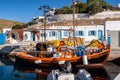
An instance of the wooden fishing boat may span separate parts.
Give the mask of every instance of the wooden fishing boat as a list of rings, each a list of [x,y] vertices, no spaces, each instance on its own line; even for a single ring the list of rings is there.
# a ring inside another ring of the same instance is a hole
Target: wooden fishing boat
[[[15,52],[16,60],[17,61],[21,61],[34,64],[38,65],[42,67],[42,66],[46,67],[44,66],[51,66],[56,67],[58,65],[64,64],[65,61],[70,61],[73,65],[77,65],[85,63],[85,65],[91,63],[89,64],[100,63],[104,63],[107,59],[109,55],[110,51],[110,49],[109,45],[105,46],[107,45],[103,46],[105,45],[101,43],[97,40],[98,41],[94,41],[98,43],[97,48],[99,49],[92,49],[86,50],[86,48],[88,48],[91,44],[86,46],[84,49],[77,47],[76,48],[77,42],[75,35],[75,31],[74,16],[74,0],[73,2],[73,29],[72,31],[74,34],[73,40],[74,42],[74,47],[68,46],[66,46],[64,41],[60,41],[60,42],[57,47],[56,45],[55,48],[53,45],[51,46],[45,41],[41,43],[38,43],[36,46],[36,51],[27,51]],[[69,38],[68,38],[69,40],[70,36],[69,34]],[[71,32],[69,33],[70,34],[71,34]],[[46,40],[45,38],[44,40]],[[92,42],[94,42],[93,40]],[[49,46],[51,47],[48,47]]]
[[[104,63],[107,59],[109,55],[110,51],[110,49],[108,45],[107,46],[106,48],[105,46],[102,50],[101,47],[98,51],[98,49],[96,50],[92,50],[91,52],[90,48],[88,51],[81,51],[74,49],[72,51],[72,49],[68,47],[62,50],[62,48],[60,52],[58,49],[60,48],[57,48],[57,51],[55,47],[55,53],[52,49],[52,51],[41,50],[43,51],[25,51],[15,52],[16,61],[21,61],[34,64],[40,66],[54,66],[54,67],[58,65],[64,64],[65,61],[70,61],[73,65],[77,65],[85,63],[84,62],[83,57],[84,55],[88,57],[87,58],[88,64],[100,63]],[[77,54],[80,53],[80,55]],[[41,47],[40,45],[39,47]]]

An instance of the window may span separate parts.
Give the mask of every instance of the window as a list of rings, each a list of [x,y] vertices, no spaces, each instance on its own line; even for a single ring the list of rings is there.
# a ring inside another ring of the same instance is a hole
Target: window
[[[56,36],[55,31],[51,31],[50,33],[49,31],[49,37],[55,36],[55,34]]]
[[[64,36],[68,36],[68,31],[64,31]]]
[[[55,31],[52,31],[52,36],[55,36]]]
[[[45,37],[47,37],[47,33],[46,32]]]
[[[40,33],[40,36],[43,37],[43,35],[44,34]]]
[[[26,41],[27,38],[28,40],[28,35],[26,33],[24,37]]]
[[[47,37],[47,32],[46,34],[42,33],[39,35],[42,37]]]
[[[49,32],[49,37],[52,37],[52,32]]]
[[[96,36],[96,31],[92,30],[88,32],[88,35],[91,36]]]
[[[76,31],[76,36],[84,36],[84,31]]]

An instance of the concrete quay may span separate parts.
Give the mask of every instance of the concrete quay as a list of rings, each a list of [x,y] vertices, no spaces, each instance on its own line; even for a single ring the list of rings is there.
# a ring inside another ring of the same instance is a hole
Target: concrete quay
[[[28,46],[29,47],[31,43],[35,45],[36,45],[37,42],[20,42],[18,43],[13,43],[15,44],[11,43],[13,44],[8,44],[0,45],[0,57],[3,57],[7,55],[11,55],[11,52],[15,49],[19,47],[27,47]]]

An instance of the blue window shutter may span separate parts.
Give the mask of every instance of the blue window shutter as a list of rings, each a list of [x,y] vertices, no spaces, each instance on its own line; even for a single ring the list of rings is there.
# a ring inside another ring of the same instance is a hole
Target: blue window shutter
[[[94,36],[96,36],[96,31],[94,31]]]
[[[52,32],[49,32],[49,37],[53,36],[52,35]]]
[[[53,32],[51,32],[51,33],[51,38],[53,35],[52,36]]]
[[[47,33],[45,33],[45,37],[47,37]]]
[[[66,34],[66,31],[64,31],[64,36],[68,36]]]
[[[68,31],[64,31],[64,36],[68,36]]]
[[[91,31],[88,31],[88,36],[92,35],[91,34]]]
[[[51,38],[52,36],[52,32],[50,32]]]
[[[67,36],[69,36],[69,32],[67,30]]]
[[[50,31],[49,33],[49,38],[50,36]]]
[[[52,33],[52,36],[55,36],[56,35],[54,30]]]
[[[82,31],[82,36],[84,36],[84,31]]]
[[[42,34],[43,33],[40,33],[41,37],[43,37]]]
[[[78,31],[76,31],[76,36],[79,36]]]
[[[67,36],[70,34],[68,33],[70,32],[66,31]]]

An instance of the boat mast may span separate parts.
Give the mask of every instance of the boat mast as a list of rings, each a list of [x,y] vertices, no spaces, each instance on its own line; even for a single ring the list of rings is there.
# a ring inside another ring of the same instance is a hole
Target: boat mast
[[[72,0],[72,5],[73,17],[73,32],[74,38],[73,36],[74,40],[73,38],[74,42],[74,48],[75,46],[76,36],[75,31],[75,27],[74,20],[75,8],[75,2],[76,1]]]

